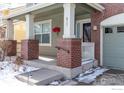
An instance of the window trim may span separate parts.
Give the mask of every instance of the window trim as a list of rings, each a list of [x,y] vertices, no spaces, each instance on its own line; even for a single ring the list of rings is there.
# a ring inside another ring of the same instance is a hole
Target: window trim
[[[52,19],[48,19],[50,20],[45,20],[33,23],[35,24],[33,25],[38,24],[50,23],[50,33],[49,31],[50,38],[50,42],[48,43],[39,43],[39,46],[52,46]],[[42,32],[40,33],[35,33],[34,31],[34,38],[35,36],[35,35],[40,34],[42,35],[43,33]],[[48,33],[46,33],[46,34],[47,34]],[[44,33],[44,34],[45,34],[45,33]]]
[[[113,29],[114,31],[114,27],[112,26],[108,26],[110,27],[104,27],[104,33],[107,34],[113,34],[114,33]],[[105,29],[106,31],[106,28],[111,28],[112,30],[112,32],[106,33]]]
[[[124,33],[124,31],[118,31],[118,27],[124,27],[124,25],[119,25],[117,26],[116,27],[117,33]]]
[[[80,37],[78,38],[82,38],[83,34],[83,24],[87,23],[91,23],[91,18],[85,18],[87,19],[76,20],[76,31],[75,29],[76,33],[77,36],[77,25],[79,22],[80,28]]]

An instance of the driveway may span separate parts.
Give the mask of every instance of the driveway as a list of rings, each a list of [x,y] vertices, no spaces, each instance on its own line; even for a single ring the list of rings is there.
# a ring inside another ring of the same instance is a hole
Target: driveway
[[[96,81],[91,84],[96,85],[124,85],[124,71],[111,69],[111,70],[106,71],[104,74],[98,77],[97,77]]]

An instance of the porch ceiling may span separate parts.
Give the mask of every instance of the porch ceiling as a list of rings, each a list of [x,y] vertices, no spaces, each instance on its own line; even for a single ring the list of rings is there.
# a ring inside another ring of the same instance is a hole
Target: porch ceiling
[[[63,5],[63,3],[55,3],[49,4],[51,3],[47,4],[48,3],[44,4],[39,4],[32,7],[27,8],[23,9],[22,9],[19,11],[18,11],[15,13],[5,17],[2,19],[10,19],[11,18],[15,19],[24,20],[24,17],[25,15],[30,13],[33,14],[37,15],[37,14],[41,13],[42,10],[42,13],[46,11],[52,10],[58,8],[62,7]],[[78,14],[78,12],[83,11],[83,14],[86,10],[88,13],[94,10],[98,10],[99,11],[103,10],[104,6],[103,8],[100,4],[97,4],[93,3],[95,4],[88,3],[90,4],[86,3],[78,4],[80,3],[76,4],[77,6],[76,12],[77,10],[76,14]]]
[[[35,19],[45,17],[51,15],[57,14],[60,13],[64,13],[63,5],[61,4],[55,4],[57,5],[53,5],[44,10],[45,9],[40,9],[36,11],[31,12],[31,14],[34,14],[35,15]],[[89,14],[93,11],[95,10],[89,6],[85,4],[76,4],[76,13],[75,14],[76,16]],[[25,16],[24,15],[22,16],[17,17],[18,21],[19,20],[25,21]]]
[[[64,13],[64,11],[63,7],[60,7],[58,8],[44,12],[43,12],[36,14],[35,15],[35,19],[45,17],[51,15],[59,14],[60,13]],[[76,12],[75,15],[77,16],[89,14],[92,10],[93,12],[93,9],[89,9],[88,7],[87,11],[85,8],[82,8],[84,7],[77,4],[76,8]]]

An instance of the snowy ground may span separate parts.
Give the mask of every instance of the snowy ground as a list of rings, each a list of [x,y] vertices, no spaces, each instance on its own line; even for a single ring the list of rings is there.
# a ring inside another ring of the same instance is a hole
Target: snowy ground
[[[16,75],[27,72],[39,69],[40,68],[31,67],[27,65],[24,65],[20,67],[19,71],[14,71],[14,69],[13,69],[15,65],[11,62],[4,61],[6,62],[0,62],[0,87],[1,85],[5,85],[12,86],[10,85],[18,86],[22,86],[26,85],[26,86],[29,84],[20,81],[15,78]]]
[[[94,85],[95,83],[95,85],[99,84],[101,84],[101,82],[101,80],[103,83],[103,77],[105,82],[105,79],[108,83],[108,79],[107,78],[113,79],[111,78],[112,74],[111,76],[107,74],[107,75],[102,74],[107,71],[108,71],[108,69],[99,67],[96,68],[89,69],[88,71],[87,71],[83,73],[82,73],[78,76],[72,80],[59,80],[51,82],[50,85],[78,85],[80,83],[84,83],[88,84],[95,81]],[[15,65],[12,62],[8,61],[10,62],[4,61],[6,62],[0,62],[0,84],[1,86],[5,85],[9,86],[13,85],[11,86],[26,86],[29,84],[20,81],[15,78],[16,75],[27,72],[35,70],[37,70],[40,68],[31,67],[27,65],[22,65],[19,70],[20,71],[14,71],[14,69],[13,69]],[[102,81],[100,78],[98,81],[97,78],[99,76],[102,75]],[[102,84],[102,85],[106,85],[104,84]],[[100,83],[98,82],[100,81]],[[124,82],[124,79],[123,80]]]
[[[103,75],[103,73],[107,71],[109,69],[98,67],[96,68],[92,68],[83,73],[81,73],[78,77],[74,78],[73,82],[72,80],[59,81],[61,80],[51,82],[50,85],[64,85],[64,84],[69,85],[67,84],[71,85],[70,84],[74,85],[72,84],[77,85],[80,83],[90,84],[91,83],[95,81],[98,76]],[[65,83],[63,83],[63,82],[64,82]],[[77,82],[77,83],[76,84],[76,82]]]

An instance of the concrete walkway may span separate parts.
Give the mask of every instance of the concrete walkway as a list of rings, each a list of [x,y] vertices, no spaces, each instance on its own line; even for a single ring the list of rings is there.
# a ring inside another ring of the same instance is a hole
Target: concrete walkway
[[[61,73],[57,71],[44,68],[41,68],[41,69],[29,72],[18,75],[15,77],[19,80],[25,82],[31,85],[46,85],[50,83],[55,80],[58,80],[63,78],[63,74],[61,74]]]

